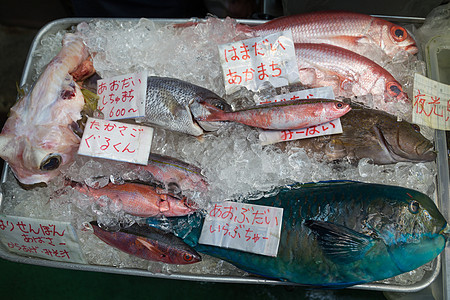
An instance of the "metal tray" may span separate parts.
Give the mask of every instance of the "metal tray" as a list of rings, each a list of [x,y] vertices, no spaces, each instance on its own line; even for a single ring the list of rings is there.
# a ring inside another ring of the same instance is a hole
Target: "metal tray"
[[[201,276],[197,275],[153,273],[142,269],[120,268],[108,266],[68,263],[47,260],[22,256],[10,252],[2,245],[0,245],[0,257],[9,261],[42,266],[75,270],[101,272],[150,277],[159,278],[210,282],[229,283],[261,284],[278,285],[296,285],[298,284],[266,279],[255,276],[237,277],[239,276],[218,276],[214,275]],[[32,66],[36,59],[34,54],[39,47],[41,40],[62,30],[68,29],[72,26],[84,21],[90,21],[94,19],[78,18],[66,18],[53,21],[42,28],[35,37],[29,50],[27,59],[24,68],[20,84],[21,86],[31,82],[33,77],[33,73]],[[429,286],[437,277],[441,270],[441,258],[439,255],[432,263],[432,271],[427,271],[421,280],[411,285],[397,285],[377,282],[353,286],[352,289],[394,292],[417,292]],[[416,24],[420,25],[425,20],[422,18],[412,18],[385,16],[378,16],[393,22],[407,24]],[[446,146],[445,135],[442,136],[440,132],[437,132],[435,140],[439,149]],[[447,165],[446,151],[439,151],[437,161],[438,165]],[[151,21],[167,23],[179,23],[189,21],[185,19],[153,19]],[[440,187],[445,189],[444,194],[438,190],[439,193],[438,198],[444,197],[448,203],[448,184]],[[8,174],[8,165],[5,164],[2,174],[2,183],[6,182]],[[258,24],[264,22],[253,20],[237,20],[240,22],[250,24]],[[122,19],[125,21],[137,21],[137,19]],[[0,206],[2,203],[3,197],[0,192]],[[442,198],[439,202],[445,201]],[[447,171],[447,181],[448,179],[448,169]]]

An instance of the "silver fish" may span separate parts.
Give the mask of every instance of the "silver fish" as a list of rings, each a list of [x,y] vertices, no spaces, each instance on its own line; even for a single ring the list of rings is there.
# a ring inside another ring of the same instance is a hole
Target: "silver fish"
[[[139,118],[135,121],[147,124],[156,125],[162,128],[198,136],[202,135],[206,131],[212,131],[217,129],[218,124],[207,122],[197,122],[197,118],[208,116],[210,113],[208,105],[203,105],[206,103],[224,111],[231,111],[231,106],[223,99],[211,91],[196,85],[174,78],[149,76],[147,82],[145,117]]]

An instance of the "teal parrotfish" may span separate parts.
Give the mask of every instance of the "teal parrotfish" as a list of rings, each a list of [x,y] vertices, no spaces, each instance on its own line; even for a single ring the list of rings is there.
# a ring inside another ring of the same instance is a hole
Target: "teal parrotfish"
[[[179,224],[170,226],[174,232],[197,251],[225,260],[247,272],[269,278],[317,287],[340,288],[386,279],[415,269],[437,257],[444,248],[448,237],[449,229],[446,221],[432,200],[426,195],[415,190],[396,186],[349,181],[332,181],[281,187],[249,203],[283,208],[282,226],[278,252],[276,258],[232,249],[199,244],[198,240],[203,222],[203,216],[199,214],[191,215],[189,223],[198,225],[180,229]],[[170,222],[179,222],[183,219],[171,219]],[[157,225],[154,220],[148,220],[149,224]],[[199,218],[197,224],[191,218]]]

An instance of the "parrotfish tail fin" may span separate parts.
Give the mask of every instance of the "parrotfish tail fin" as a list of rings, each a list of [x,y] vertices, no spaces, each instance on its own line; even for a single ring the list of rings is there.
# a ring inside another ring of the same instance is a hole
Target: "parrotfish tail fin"
[[[329,259],[333,260],[336,264],[347,264],[361,259],[371,247],[375,245],[375,240],[371,237],[360,233],[341,225],[335,224],[330,222],[311,220],[306,220],[304,224],[317,236],[317,240],[323,251]]]
[[[205,102],[201,102],[201,104],[205,109],[209,111],[210,114],[206,116],[205,115],[197,117],[197,121],[208,121],[206,122],[213,121],[211,122],[218,121],[227,121],[227,113],[222,110],[219,108],[209,103]]]

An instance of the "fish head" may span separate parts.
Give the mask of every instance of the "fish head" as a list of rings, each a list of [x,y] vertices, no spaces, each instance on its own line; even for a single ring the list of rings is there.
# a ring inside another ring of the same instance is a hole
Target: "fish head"
[[[397,121],[387,114],[381,116],[372,128],[374,134],[378,140],[379,144],[388,158],[393,162],[400,162],[404,161],[413,162],[421,162],[434,161],[436,158],[436,154],[432,143],[420,133],[420,129],[418,125],[412,124],[406,121]]]
[[[351,108],[350,104],[339,101],[332,101],[329,110],[329,114],[333,116],[336,116],[336,118],[340,117],[344,115],[351,110]]]
[[[380,39],[376,42],[378,42],[380,46],[388,56],[393,57],[400,51],[405,51],[413,55],[418,53],[418,48],[414,39],[408,32],[404,27],[400,26],[384,20],[377,19],[375,23],[381,35],[378,34],[374,39]]]
[[[23,184],[30,185],[42,182],[46,183],[58,174],[61,167],[71,162],[81,139],[73,132],[78,126],[76,122],[81,118],[81,111],[84,106],[84,98],[78,85],[70,74],[74,70],[88,58],[88,51],[80,35],[67,33],[64,38],[62,50],[50,62],[34,84],[30,92],[23,96],[11,109],[10,115],[5,124],[0,135],[0,156],[8,163],[18,180]]]
[[[192,114],[194,119],[200,126],[200,127],[206,131],[215,131],[222,126],[223,122],[215,122],[201,121],[198,119],[204,118],[215,112],[220,111],[229,112],[233,111],[231,105],[227,103],[224,99],[212,92],[205,90],[198,94],[196,99],[190,103],[190,110]]]
[[[432,200],[427,195],[411,189],[398,188],[396,192],[391,190],[389,197],[390,201],[376,201],[372,203],[368,210],[370,211],[367,223],[370,228],[374,231],[376,236],[384,243],[391,260],[402,272],[410,271],[434,259],[445,247],[448,237],[449,226],[444,218]],[[395,193],[394,198],[391,192]]]

